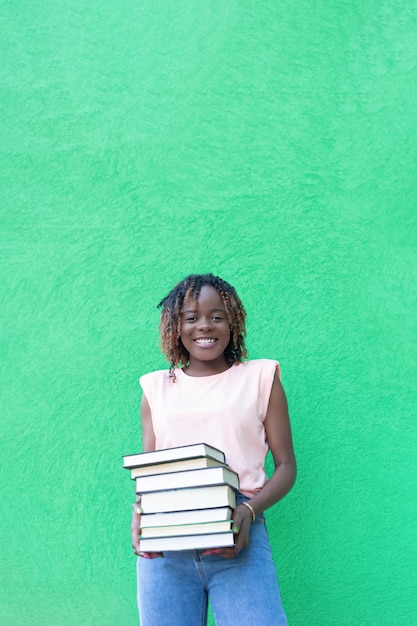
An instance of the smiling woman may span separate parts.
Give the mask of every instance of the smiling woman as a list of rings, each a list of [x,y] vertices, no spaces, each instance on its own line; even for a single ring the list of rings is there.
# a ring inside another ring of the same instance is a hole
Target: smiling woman
[[[140,494],[132,516],[132,545],[137,556],[138,607],[142,626],[179,626],[205,623],[209,597],[217,624],[227,623],[287,625],[265,525],[263,512],[287,494],[295,480],[296,469],[286,397],[280,382],[278,362],[268,359],[248,360],[245,344],[245,309],[234,288],[219,277],[207,274],[187,276],[159,304],[162,309],[160,326],[162,346],[171,368],[145,374],[139,379],[143,390],[141,409],[143,452],[204,442],[223,451],[228,465],[239,477],[240,492],[236,494],[236,507],[233,512],[234,546],[207,550],[168,551],[163,553],[143,552],[140,546]],[[275,468],[271,478],[267,478],[264,465],[268,449],[272,452]]]

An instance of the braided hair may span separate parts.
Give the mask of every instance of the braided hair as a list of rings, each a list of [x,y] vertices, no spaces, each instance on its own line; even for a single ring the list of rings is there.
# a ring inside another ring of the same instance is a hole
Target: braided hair
[[[170,364],[170,376],[175,383],[175,367],[186,366],[189,361],[189,354],[181,340],[181,315],[184,303],[191,299],[197,299],[203,286],[208,285],[216,289],[222,299],[226,312],[228,322],[230,326],[230,341],[224,352],[228,364],[239,363],[248,356],[245,344],[246,326],[245,327],[246,312],[242,303],[233,286],[217,276],[209,274],[191,274],[178,283],[157,306],[162,309],[160,323],[161,347]]]

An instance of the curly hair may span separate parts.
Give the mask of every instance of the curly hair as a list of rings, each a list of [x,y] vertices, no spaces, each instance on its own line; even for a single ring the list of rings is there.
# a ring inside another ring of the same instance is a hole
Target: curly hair
[[[161,348],[170,365],[170,376],[175,383],[175,367],[186,366],[189,361],[189,354],[181,340],[181,315],[184,302],[190,299],[197,299],[203,286],[208,285],[213,287],[222,298],[231,332],[230,340],[224,354],[229,364],[239,363],[248,356],[245,344],[246,328],[245,324],[246,312],[242,303],[233,286],[217,276],[209,274],[191,274],[178,283],[158,305],[158,309],[162,307],[160,325]]]

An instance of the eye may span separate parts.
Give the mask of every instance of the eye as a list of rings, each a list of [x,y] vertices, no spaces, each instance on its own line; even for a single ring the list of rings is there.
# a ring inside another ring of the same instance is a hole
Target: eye
[[[213,316],[212,320],[213,319],[215,321],[223,321],[224,318],[221,316]]]
[[[186,316],[185,321],[190,322],[192,322],[196,320],[196,317],[194,316]]]

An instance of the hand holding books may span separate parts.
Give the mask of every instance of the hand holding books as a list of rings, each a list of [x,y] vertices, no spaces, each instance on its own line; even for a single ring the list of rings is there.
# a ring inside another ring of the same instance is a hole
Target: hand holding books
[[[132,545],[134,551],[136,555],[146,558],[157,558],[163,556],[161,552],[153,552],[145,553],[140,550],[140,530],[141,518],[142,510],[140,504],[140,497],[134,504],[132,504],[133,513],[132,511],[131,531]]]
[[[233,521],[232,529],[235,534],[235,545],[231,547],[227,547],[205,550],[203,553],[204,555],[215,554],[227,559],[232,559],[237,556],[242,549],[248,545],[249,541],[249,533],[252,522],[252,515],[247,507],[242,502],[234,509],[232,523]]]

